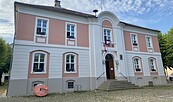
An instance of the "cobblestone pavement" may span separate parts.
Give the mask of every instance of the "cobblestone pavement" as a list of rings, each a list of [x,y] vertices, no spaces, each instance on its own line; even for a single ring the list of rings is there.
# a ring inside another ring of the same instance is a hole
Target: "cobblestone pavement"
[[[120,90],[112,91],[92,91],[68,93],[58,94],[49,94],[48,96],[44,97],[29,96],[21,97],[0,97],[0,102],[173,102],[173,86],[171,85],[169,86],[165,86],[149,87],[145,87],[141,89]]]

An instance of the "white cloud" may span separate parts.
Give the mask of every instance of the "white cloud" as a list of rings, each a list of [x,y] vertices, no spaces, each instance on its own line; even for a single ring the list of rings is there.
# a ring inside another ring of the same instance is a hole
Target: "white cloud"
[[[94,9],[98,9],[100,13],[102,9],[103,10],[110,11],[114,13],[121,19],[130,23],[137,24],[145,26],[155,20],[152,17],[153,16],[159,16],[157,17],[164,15],[167,9],[169,9],[173,10],[172,4],[173,6],[173,0],[61,0],[61,3],[62,7],[69,9],[87,13],[90,13],[95,14],[92,12]],[[14,20],[13,17],[14,1],[17,1],[31,4],[46,5],[53,6],[54,4],[54,0],[0,0],[0,31],[0,36],[3,36],[3,34],[7,34],[13,36],[14,32],[13,21]],[[148,17],[146,21],[146,19],[137,17],[138,16],[142,17],[143,16],[144,16],[149,13],[151,13],[150,15],[151,17]],[[2,22],[1,21],[2,20],[7,21],[6,23]],[[173,14],[168,12],[169,15]],[[157,23],[159,21],[158,19]]]

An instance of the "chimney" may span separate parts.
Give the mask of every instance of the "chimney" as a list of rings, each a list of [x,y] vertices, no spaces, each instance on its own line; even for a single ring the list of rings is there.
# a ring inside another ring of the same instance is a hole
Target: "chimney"
[[[60,2],[62,1],[56,0],[54,1],[55,5],[54,6],[58,8],[61,8]]]

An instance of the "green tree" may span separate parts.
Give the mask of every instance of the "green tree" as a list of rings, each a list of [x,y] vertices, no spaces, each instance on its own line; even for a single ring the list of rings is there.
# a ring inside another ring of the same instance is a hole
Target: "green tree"
[[[169,33],[165,34],[159,33],[158,36],[159,43],[160,47],[160,49],[162,56],[163,64],[165,69],[169,68],[171,71],[173,67],[173,27],[167,32]]]
[[[159,43],[161,55],[162,55],[162,59],[164,68],[166,68],[166,56],[165,58],[166,54],[166,48],[167,50],[166,45],[166,36],[168,35],[160,33],[159,32],[158,37]]]
[[[165,57],[166,65],[167,66],[170,68],[171,67],[173,67],[173,28],[171,28],[168,32],[166,39],[166,53]]]
[[[0,40],[0,86],[1,84],[1,80],[3,72],[4,73],[8,73],[10,65],[11,55],[11,49],[10,45],[5,42],[5,39],[4,41],[1,37]]]

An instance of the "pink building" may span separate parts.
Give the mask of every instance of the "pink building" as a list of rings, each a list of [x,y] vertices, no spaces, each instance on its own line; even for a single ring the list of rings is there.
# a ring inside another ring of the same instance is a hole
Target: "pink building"
[[[105,80],[114,79],[118,81],[125,80],[139,86],[146,86],[151,82],[155,85],[162,85],[166,84],[166,79],[164,73],[162,61],[157,36],[160,31],[134,25],[119,21],[116,15],[110,12],[106,11],[101,12],[98,16],[70,10],[61,7],[60,2],[56,0],[56,6],[47,6],[27,4],[18,2],[14,2],[15,8],[14,12],[15,14],[15,32],[13,58],[10,81],[9,83],[8,96],[14,96],[29,95],[33,94],[32,90],[35,85],[45,83],[49,89],[49,93],[60,92],[58,93],[80,90],[92,90],[97,89]]]

